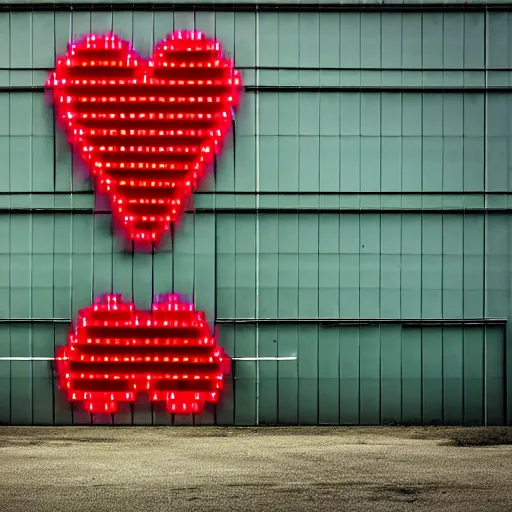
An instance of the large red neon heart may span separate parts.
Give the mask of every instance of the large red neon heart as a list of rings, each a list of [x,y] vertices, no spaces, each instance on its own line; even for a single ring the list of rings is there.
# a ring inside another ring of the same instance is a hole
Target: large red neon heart
[[[70,330],[67,344],[56,349],[56,371],[62,389],[67,392],[68,400],[72,402],[83,402],[90,413],[106,412],[115,413],[119,402],[135,402],[138,392],[147,393],[152,402],[166,401],[168,412],[177,414],[200,413],[205,402],[216,403],[223,386],[223,378],[230,370],[230,359],[216,341],[216,336],[211,334],[203,313],[195,311],[193,304],[182,303],[177,295],[165,295],[153,304],[151,311],[139,311],[132,302],[125,303],[120,295],[107,295],[98,299],[96,303],[80,311],[75,328]]]
[[[188,198],[213,160],[231,126],[234,112],[238,108],[241,79],[231,60],[225,59],[219,42],[207,38],[202,32],[173,32],[155,46],[152,57],[145,61],[134,51],[129,43],[112,34],[99,36],[89,35],[77,43],[70,44],[66,55],[59,59],[46,84],[51,89],[58,119],[66,131],[70,143],[86,163],[100,191],[108,194],[113,214],[127,232],[129,239],[156,242],[178,219]]]

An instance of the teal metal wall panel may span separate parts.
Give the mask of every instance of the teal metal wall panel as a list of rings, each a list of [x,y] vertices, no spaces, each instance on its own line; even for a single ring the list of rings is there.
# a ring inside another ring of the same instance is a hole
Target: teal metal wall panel
[[[319,373],[318,362],[319,330],[317,326],[301,325],[298,329],[298,349],[297,347],[298,367],[298,420],[299,424],[318,424]]]
[[[259,375],[259,422],[262,424],[278,424],[278,361],[274,360],[265,360],[260,362]],[[278,329],[277,325],[269,326],[260,330],[259,338],[258,342],[259,346],[259,355],[262,357],[273,358],[277,357],[277,349]]]
[[[503,354],[504,334],[500,327],[482,329],[478,327],[417,328],[390,326],[350,328],[322,327],[291,327],[263,326],[259,328],[260,353],[263,357],[300,355],[298,361],[267,361],[260,363],[258,396],[255,361],[237,361],[234,365],[233,387],[227,386],[225,399],[218,408],[190,418],[175,417],[174,422],[161,410],[146,403],[137,403],[133,411],[122,409],[114,417],[94,418],[95,422],[112,422],[118,424],[178,424],[182,423],[251,425],[255,423],[257,413],[260,424],[445,424],[501,424],[505,421],[504,408]],[[2,361],[2,423],[23,424],[90,424],[93,419],[78,408],[72,409],[54,389],[54,381],[50,367],[44,361]],[[47,325],[2,324],[1,335],[3,341],[10,339],[9,353],[16,357],[23,357],[28,353],[36,357],[51,357],[55,344],[63,344],[66,336],[65,324]],[[221,330],[222,344],[238,357],[254,357],[256,329],[249,325],[242,327],[225,326]]]
[[[278,363],[278,422],[284,424],[298,424],[298,415],[299,369],[296,361],[283,361]],[[299,334],[299,326],[278,326],[278,336],[277,351],[278,357],[293,357],[298,355],[297,341]]]
[[[444,328],[442,333],[443,339],[442,353],[443,389],[444,398],[443,409],[443,423],[446,425],[459,425],[464,423],[464,403],[463,399],[464,387],[463,377],[464,373],[463,361],[464,333],[460,329]]]
[[[359,410],[360,396],[360,343],[359,328],[347,327],[340,332],[340,348],[339,352],[340,360],[340,379],[339,383],[340,405],[340,424],[355,425],[360,424],[360,414]]]
[[[422,413],[422,422],[430,424],[442,424],[443,405],[442,350],[443,337],[441,328],[429,328],[422,330],[422,401],[423,408]]]
[[[359,336],[359,422],[363,425],[375,425],[380,423],[381,391],[380,383],[381,361],[380,331],[379,327],[369,327],[360,331]]]
[[[504,389],[504,366],[505,362],[503,357],[504,349],[504,334],[494,330],[487,330],[484,342],[484,354],[485,366],[484,371],[486,376],[485,381],[484,399],[485,405],[484,411],[485,415],[484,420],[486,424],[495,425],[501,425],[505,423],[506,419],[503,406],[505,402]]]
[[[420,329],[407,329],[402,335],[402,359],[401,363],[402,373],[402,417],[401,422],[405,424],[417,425],[422,423],[423,410],[422,395],[423,397],[422,374],[422,333]]]
[[[483,329],[477,329],[469,333],[464,338],[464,366],[465,416],[466,424],[480,426],[483,422],[483,367],[482,363],[483,359],[484,343]]]
[[[340,405],[340,358],[339,354],[340,346],[340,332],[336,329],[330,329],[325,332],[318,344],[318,422],[322,424],[338,424],[340,415],[339,407]]]
[[[243,360],[237,363],[236,373],[233,377],[234,421],[234,425],[252,425],[256,423],[257,415],[257,365],[255,361],[247,361]],[[252,358],[256,357],[256,332],[253,326],[250,325],[238,326],[234,331],[234,350],[233,354],[235,357]]]
[[[121,407],[117,415],[93,417],[68,404],[56,387],[49,361],[0,359],[0,423],[25,424],[321,424],[510,424],[512,420],[512,333],[510,323],[488,326],[482,319],[509,319],[512,303],[510,195],[512,191],[510,88],[512,16],[508,7],[486,11],[476,11],[387,10],[382,5],[373,12],[276,11],[174,10],[99,8],[90,10],[2,11],[0,17],[0,358],[52,357],[56,345],[64,345],[69,321],[96,296],[108,292],[121,293],[146,308],[156,293],[178,292],[192,298],[220,330],[220,342],[232,356],[246,358],[298,357],[295,361],[237,360],[220,406],[190,417],[173,416],[147,402]],[[147,255],[127,250],[113,232],[107,203],[95,201],[82,165],[71,154],[64,136],[55,130],[53,116],[42,90],[45,78],[71,37],[112,30],[131,40],[142,55],[148,56],[154,43],[175,29],[199,29],[217,37],[241,69],[246,90],[234,127],[215,168],[194,198],[197,214],[187,213],[171,239]],[[356,323],[325,326],[321,319],[340,319]],[[410,320],[437,320],[437,325],[406,324]],[[445,322],[478,320],[482,323],[449,325]],[[312,92],[285,87],[317,87]]]
[[[402,361],[402,334],[400,326],[390,326],[385,329],[381,329],[380,336],[380,358],[381,362],[380,375],[381,382],[380,409],[380,422],[386,424],[400,422],[402,413],[402,391],[401,387],[402,371],[401,365]]]

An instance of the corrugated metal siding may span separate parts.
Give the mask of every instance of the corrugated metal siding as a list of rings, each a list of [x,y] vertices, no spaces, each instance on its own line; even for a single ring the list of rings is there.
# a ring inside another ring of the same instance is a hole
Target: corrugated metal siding
[[[512,183],[510,93],[512,15],[505,11],[475,12],[156,12],[148,11],[0,12],[0,357],[52,357],[55,345],[65,343],[69,320],[96,295],[113,291],[134,299],[139,306],[148,307],[154,293],[173,291],[194,296],[196,305],[220,325],[220,343],[234,356],[297,356],[297,361],[236,361],[233,384],[217,409],[194,418],[172,417],[143,403],[100,421],[132,424],[207,423],[230,424],[310,423],[375,424],[388,422],[464,424],[512,423],[511,328],[487,318],[509,319],[511,308],[511,239],[510,202]],[[126,253],[112,232],[108,209],[93,215],[94,200],[89,182],[77,170],[63,135],[54,131],[53,117],[42,92],[44,79],[70,38],[113,29],[147,56],[157,40],[177,28],[196,28],[216,36],[234,57],[247,87],[234,131],[213,175],[195,197],[196,214],[187,214],[174,239],[152,254]],[[0,361],[0,422],[16,424],[90,423],[90,415],[71,409],[55,387],[47,361]]]

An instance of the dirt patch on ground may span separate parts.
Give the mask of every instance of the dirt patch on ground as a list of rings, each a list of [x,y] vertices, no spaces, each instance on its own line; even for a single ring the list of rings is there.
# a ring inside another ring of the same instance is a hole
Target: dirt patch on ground
[[[424,426],[404,427],[400,426],[368,427],[338,427],[334,426],[306,427],[299,426],[267,427],[235,427],[187,426],[135,427],[99,425],[95,426],[55,427],[0,427],[0,444],[7,438],[34,442],[55,441],[88,442],[121,442],[132,436],[138,439],[149,439],[164,432],[168,438],[217,438],[247,437],[262,436],[268,437],[285,436],[318,436],[340,437],[344,441],[352,442],[357,440],[363,444],[380,437],[425,440],[453,441],[455,445],[464,446],[498,444],[512,444],[512,427],[446,427]]]
[[[2,511],[62,512],[118,511],[135,512],[172,510],[189,512],[239,510],[246,512],[279,511],[343,510],[372,512],[422,510],[512,512],[512,446],[506,444],[512,436],[512,428],[374,427],[307,427],[261,428],[163,427],[159,428],[85,427],[6,427],[0,429],[0,491]],[[487,446],[483,450],[472,446]]]
[[[454,446],[466,447],[473,446],[489,446],[512,445],[512,427],[507,427],[485,428],[475,428],[461,429],[449,434],[450,441],[447,443]]]

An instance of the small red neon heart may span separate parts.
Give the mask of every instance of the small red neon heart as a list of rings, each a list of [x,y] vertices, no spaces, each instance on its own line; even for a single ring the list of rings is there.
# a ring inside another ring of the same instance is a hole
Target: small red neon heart
[[[193,303],[182,303],[177,295],[166,295],[158,298],[150,311],[138,310],[132,302],[124,302],[120,295],[107,295],[97,299],[96,303],[80,311],[75,328],[70,330],[67,345],[58,347],[56,351],[56,372],[62,389],[67,393],[68,401],[85,403],[85,409],[92,413],[108,412],[115,413],[119,402],[135,402],[138,392],[147,393],[151,402],[166,402],[168,412],[178,414],[200,413],[206,402],[217,403],[223,386],[224,374],[230,373],[230,359],[211,333],[203,313],[195,311]]]
[[[112,34],[99,36],[89,35],[77,43],[70,44],[67,54],[58,60],[55,69],[49,76],[46,86],[51,89],[58,119],[67,133],[70,143],[86,163],[98,189],[108,195],[114,216],[127,232],[129,239],[155,242],[179,219],[187,200],[219,151],[222,142],[230,129],[234,113],[238,107],[241,79],[231,60],[225,59],[219,42],[208,38],[201,32],[173,32],[155,46],[152,57],[145,61],[134,51],[129,43]]]

